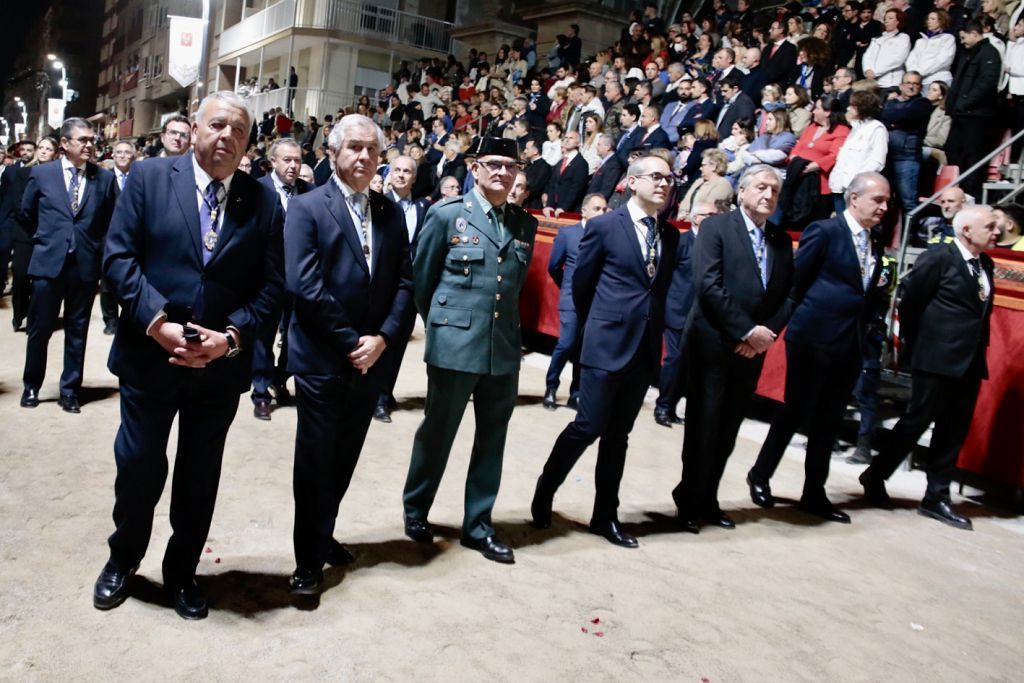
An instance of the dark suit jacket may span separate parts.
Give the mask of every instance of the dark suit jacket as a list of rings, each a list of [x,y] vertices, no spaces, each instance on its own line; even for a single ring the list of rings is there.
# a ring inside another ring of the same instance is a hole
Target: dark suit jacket
[[[20,214],[21,202],[30,173],[30,169],[13,165],[6,169],[0,179],[0,232],[6,232],[14,242],[30,243],[32,239],[18,219]]]
[[[416,209],[416,226],[412,236],[409,241],[410,263],[415,256],[415,250],[423,224],[425,215],[431,204],[431,200],[424,198],[413,198],[412,201]],[[392,191],[384,195],[400,207],[398,196]],[[408,238],[408,229],[406,225],[406,234]],[[403,219],[402,224],[405,224]]]
[[[638,143],[652,148],[672,149],[672,143],[667,133],[659,125],[655,130],[650,132],[642,131]]]
[[[578,153],[566,167],[564,172],[560,172],[561,166],[554,167],[547,188],[548,199],[546,206],[553,208],[558,208],[571,212],[579,212],[586,189],[589,175],[589,167],[582,154]]]
[[[258,182],[268,187],[273,191],[275,196],[280,200],[280,196],[273,181],[274,171],[271,171],[270,173],[258,179]],[[297,178],[295,182],[295,195],[292,197],[303,194],[315,188],[301,178]],[[291,200],[289,200],[289,207],[291,204]]]
[[[113,173],[89,162],[84,169],[86,184],[82,193],[78,214],[72,214],[67,188],[64,183],[62,165],[58,159],[32,168],[22,197],[20,219],[27,233],[33,236],[34,247],[28,273],[32,277],[56,278],[62,271],[73,234],[75,245],[75,256],[83,281],[97,282],[100,278],[100,267],[104,243],[114,205]]]
[[[191,309],[202,292],[203,316],[198,322],[209,329],[222,330],[231,325],[240,331],[242,352],[234,358],[220,358],[205,369],[205,380],[218,390],[240,392],[248,390],[251,380],[253,343],[280,300],[283,286],[282,241],[283,218],[276,195],[244,172],[235,171],[225,203],[223,224],[211,260],[204,267],[196,186],[191,152],[178,157],[156,158],[134,165],[113,214],[103,259],[104,273],[121,303],[121,316],[107,365],[122,381],[141,387],[172,388],[185,379],[196,377],[195,370],[169,365],[167,353],[145,333],[160,311],[168,313],[172,307]]]
[[[316,186],[320,186],[324,184],[330,179],[332,172],[329,159],[325,156],[321,161],[316,164],[313,169],[314,173],[314,179]]]
[[[785,340],[815,347],[826,353],[859,357],[858,351],[864,325],[872,308],[870,299],[878,295],[875,285],[881,272],[883,249],[875,235],[870,244],[875,261],[869,285],[866,290],[862,283],[859,263],[850,228],[841,214],[837,217],[811,223],[802,233],[794,259],[794,276],[790,299],[792,313],[785,335]]]
[[[703,119],[710,119],[713,121],[717,114],[718,106],[714,99],[710,97],[702,103],[697,103],[689,109],[681,122],[679,126],[680,130],[687,129],[692,131],[697,121]]]
[[[674,269],[679,237],[678,229],[663,221],[659,223],[661,253],[653,281],[647,274],[644,257],[627,206],[591,219],[580,243],[579,253],[573,278],[573,298],[583,331],[580,364],[611,372],[623,369],[636,355],[642,342],[649,344],[649,355],[656,367],[661,357],[661,343],[665,322],[665,299]]]
[[[640,144],[640,140],[645,132],[643,128],[638,125],[630,132],[623,131],[620,135],[616,145],[616,154],[624,166],[628,163],[628,158],[629,152]]]
[[[435,201],[440,198],[440,179],[448,176],[452,176],[456,178],[461,186],[466,178],[467,172],[466,162],[460,153],[456,158],[450,161],[445,161],[442,167],[442,175],[438,177],[434,174],[433,192],[432,195]],[[436,167],[436,164],[431,168],[432,172]]]
[[[763,52],[761,63],[765,71],[764,78],[765,83],[787,84],[790,71],[796,63],[797,49],[790,41],[784,39],[774,55],[770,57],[772,46],[766,46]]]
[[[529,209],[538,209],[542,208],[541,197],[547,187],[553,173],[555,172],[553,167],[542,158],[538,158],[525,167],[525,171],[529,192],[529,196],[523,206]]]
[[[719,343],[724,351],[731,353],[744,336],[757,325],[764,325],[777,334],[785,326],[789,312],[787,298],[793,281],[793,255],[792,242],[786,232],[769,222],[765,229],[768,278],[767,289],[762,285],[752,245],[741,213],[738,209],[727,214],[710,217],[703,222],[694,246],[693,275],[695,302],[691,316],[691,324],[695,332]]]
[[[286,218],[285,267],[286,290],[294,299],[294,311],[288,330],[288,370],[295,374],[346,375],[354,370],[346,355],[357,346],[360,336],[382,334],[389,342],[397,338],[408,307],[412,305],[412,280],[407,231],[398,207],[381,193],[369,192],[369,202],[372,225],[372,277],[363,253],[357,226],[353,222],[343,193],[336,183],[331,182],[292,201]],[[377,362],[371,372],[386,366]]]
[[[752,98],[741,91],[737,96],[734,102],[729,105],[724,114],[721,121],[717,126],[720,140],[724,140],[730,136],[732,127],[735,122],[739,120],[746,119],[754,120],[756,106]]]
[[[905,353],[910,351],[911,369],[954,378],[962,377],[973,367],[980,369],[983,377],[987,377],[985,354],[989,341],[989,323],[992,307],[992,296],[985,302],[980,301],[977,281],[971,276],[969,268],[956,244],[949,243],[936,246],[922,253],[902,285],[902,298],[899,309],[901,337],[904,341]],[[990,284],[994,284],[992,259],[985,253],[978,258]]]
[[[692,260],[692,255],[695,236],[693,231],[689,230],[680,235],[677,257],[666,301],[666,327],[680,330],[684,328],[693,305],[694,298]]]
[[[585,194],[598,193],[605,197],[606,201],[614,193],[617,182],[621,177],[626,168],[615,154],[611,154],[601,165],[591,178]]]
[[[548,271],[551,277],[560,288],[558,310],[563,311],[576,311],[572,296],[572,282],[579,251],[579,245],[585,231],[581,222],[572,225],[561,227],[556,235],[553,243],[548,265]]]
[[[757,106],[761,101],[761,91],[765,84],[765,70],[763,66],[759,64],[758,66],[751,70],[741,79],[741,90],[753,100]]]

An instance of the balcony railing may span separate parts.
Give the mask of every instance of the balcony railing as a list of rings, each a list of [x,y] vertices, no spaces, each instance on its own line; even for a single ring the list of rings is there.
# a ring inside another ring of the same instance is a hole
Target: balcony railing
[[[353,106],[357,98],[351,94],[319,89],[296,88],[292,107],[295,119],[304,122],[310,114],[321,120],[325,114],[332,114],[346,107]],[[288,88],[279,88],[274,90],[248,95],[242,93],[259,121],[263,113],[279,106],[283,111],[288,112]]]
[[[350,0],[316,0],[310,20],[295,17],[296,0],[283,0],[249,17],[223,31],[220,36],[219,53],[221,57],[245,48],[291,27],[324,29],[442,53],[450,53],[452,40],[450,36],[451,23],[419,15],[381,7],[368,2],[357,2]]]

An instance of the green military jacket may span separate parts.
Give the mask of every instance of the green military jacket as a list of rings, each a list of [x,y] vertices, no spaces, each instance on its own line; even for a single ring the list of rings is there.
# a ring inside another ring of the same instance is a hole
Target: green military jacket
[[[428,209],[419,239],[413,268],[415,303],[426,327],[425,362],[436,367],[477,374],[500,375],[519,372],[522,342],[519,313],[519,296],[526,279],[538,221],[518,206],[506,203],[504,222],[507,236],[503,242],[493,224],[481,207],[475,191],[464,196],[448,199]]]

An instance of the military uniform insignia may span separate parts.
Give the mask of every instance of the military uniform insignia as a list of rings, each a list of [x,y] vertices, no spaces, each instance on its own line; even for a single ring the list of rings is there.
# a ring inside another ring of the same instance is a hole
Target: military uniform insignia
[[[451,245],[457,245],[460,243],[460,239],[458,235],[453,235],[450,240]]]
[[[523,241],[516,239],[514,242],[516,247],[522,249],[530,249],[530,242]]]
[[[470,241],[470,237],[466,235],[462,235],[461,238],[461,243],[464,244],[468,244]]]
[[[477,245],[480,243],[480,237],[478,236],[474,236],[471,238],[472,244]]]
[[[456,219],[455,223],[455,227],[458,232],[462,233],[466,231],[468,226],[466,220],[461,217]]]

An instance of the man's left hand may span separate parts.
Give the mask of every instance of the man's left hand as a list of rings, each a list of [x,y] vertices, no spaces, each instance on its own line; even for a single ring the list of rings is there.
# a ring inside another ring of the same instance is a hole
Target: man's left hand
[[[381,335],[367,336],[359,337],[357,346],[348,356],[349,360],[360,373],[365,375],[379,358],[386,348],[386,342]]]
[[[204,367],[213,361],[225,355],[228,350],[228,344],[224,333],[205,328],[195,323],[190,323],[192,327],[200,333],[200,342],[187,344],[185,352],[172,357],[169,361],[173,364],[187,367],[198,368]]]

